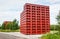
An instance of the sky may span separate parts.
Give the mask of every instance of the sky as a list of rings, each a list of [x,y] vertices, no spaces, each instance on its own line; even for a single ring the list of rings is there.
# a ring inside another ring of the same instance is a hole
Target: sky
[[[50,24],[57,24],[57,22],[56,18],[59,12],[60,8],[60,0],[0,0],[0,24],[1,24],[5,21],[11,21],[16,18],[20,23],[20,14],[22,13],[23,9],[25,3],[29,3],[42,5],[46,5],[50,7]]]

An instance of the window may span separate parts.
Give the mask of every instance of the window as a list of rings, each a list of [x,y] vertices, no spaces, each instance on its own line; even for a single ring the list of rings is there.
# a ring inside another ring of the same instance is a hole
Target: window
[[[32,15],[36,15],[37,14],[33,12]]]
[[[31,21],[26,21],[29,22]]]
[[[41,7],[36,7],[39,8]]]
[[[45,9],[40,9],[43,11],[45,11]]]
[[[37,28],[37,30],[42,30],[39,28]]]
[[[43,16],[41,17],[45,19],[45,16]]]
[[[44,28],[45,26],[45,24],[41,26]]]
[[[31,11],[34,12],[35,14],[35,11]]]
[[[31,25],[37,25],[35,23]]]
[[[27,17],[32,17],[29,15],[27,15]]]
[[[31,13],[27,13],[25,14],[29,14]]]
[[[37,25],[41,25],[39,22]]]
[[[36,21],[39,22],[41,21]]]
[[[30,7],[30,5],[25,5],[28,7]]]
[[[48,18],[50,17],[45,17]]]
[[[41,29],[44,30],[46,29]]]
[[[40,13],[39,9],[37,12],[38,13]]]
[[[44,32],[45,32],[45,28],[44,30],[41,31]]]
[[[44,18],[41,20],[46,20]]]
[[[36,30],[36,28],[32,28],[32,30]]]
[[[32,26],[32,28],[36,28],[36,26]]]
[[[48,11],[49,11],[49,9],[45,10]]]
[[[27,28],[27,30],[30,30],[30,28]]]
[[[40,12],[39,14],[36,14],[40,16]]]
[[[26,28],[30,28],[30,26],[26,26]]]
[[[32,33],[32,34],[36,34],[36,31],[35,31],[33,32]]]
[[[45,8],[48,9],[50,8]]]
[[[25,18],[28,20],[30,20],[30,18]]]
[[[30,10],[26,10],[26,12],[32,12]]]
[[[46,24],[41,24],[44,25]]]
[[[41,19],[39,18],[36,19],[39,20]],[[38,22],[40,21],[36,21]]]
[[[31,34],[29,33],[25,34],[27,35]]]
[[[25,8],[29,10],[30,10],[30,7]]]
[[[50,19],[45,19],[48,20]]]
[[[41,26],[37,26],[37,29],[41,29]]]
[[[35,17],[37,16],[33,16],[31,17]]]
[[[35,30],[36,30],[36,26],[32,26],[32,29]]]
[[[40,16],[37,16],[37,18],[40,18]]]
[[[46,21],[46,23],[49,23],[49,21]]]
[[[43,12],[42,10],[42,14],[45,14],[44,10]]]
[[[37,21],[33,21],[31,22],[35,22]]]
[[[46,14],[41,14],[44,15]]]
[[[36,20],[36,18],[32,18],[32,20]]]
[[[32,8],[32,10],[35,10],[35,8]]]
[[[27,23],[27,25],[30,25],[30,23]]]
[[[27,31],[28,35],[30,32]]]
[[[32,30],[36,30],[36,26],[32,26]]]
[[[32,6],[32,8],[35,8],[35,6]]]
[[[48,13],[49,13],[49,11],[45,11]]]
[[[46,8],[42,6],[41,8]]]
[[[39,8],[36,10],[41,10]]]
[[[50,24],[45,24],[48,25]]]

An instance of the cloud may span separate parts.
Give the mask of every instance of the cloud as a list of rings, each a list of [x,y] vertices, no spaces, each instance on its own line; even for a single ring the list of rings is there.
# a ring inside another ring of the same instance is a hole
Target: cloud
[[[20,23],[20,15],[23,9],[24,4],[27,3],[34,3],[38,0],[0,0],[0,24],[4,21],[10,21],[11,19],[11,21],[16,18]]]
[[[59,11],[60,7],[60,0],[0,0],[0,23],[2,23],[4,21],[10,20],[8,21],[12,20],[11,21],[16,18],[17,18],[17,19],[20,23],[20,15],[23,10],[23,7],[25,3],[29,3],[42,5],[46,5],[50,6],[50,20],[51,24],[56,24],[57,22],[56,17]]]
[[[34,1],[30,0],[0,0],[0,11],[6,11],[10,10],[8,11],[12,10],[10,11],[14,10],[17,11],[21,10],[24,4],[27,3],[34,3],[38,0],[32,0]]]
[[[44,0],[47,2],[53,3],[60,2],[60,0]]]
[[[37,0],[37,2],[35,3],[46,5],[51,5],[56,4],[60,4],[60,0]]]
[[[12,21],[13,19],[17,19],[19,22],[20,18],[20,12],[11,11],[13,12],[8,11],[6,12],[0,12],[0,23],[3,23],[3,21]]]
[[[60,4],[53,4],[55,5],[50,5],[50,16],[51,24],[57,24],[57,22],[56,18],[59,12],[60,8]]]

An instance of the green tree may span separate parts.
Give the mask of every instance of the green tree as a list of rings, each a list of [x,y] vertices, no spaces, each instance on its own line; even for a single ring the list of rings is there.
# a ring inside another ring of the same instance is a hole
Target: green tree
[[[18,23],[18,22],[15,18],[13,21],[13,28],[14,26],[13,30],[15,30],[19,28]]]
[[[12,30],[12,26],[13,26],[12,22],[10,23],[8,23],[6,29]]]
[[[1,27],[1,29],[5,29],[5,27],[4,22]]]
[[[57,30],[57,25],[50,25],[50,30]]]
[[[57,17],[57,21],[58,23],[57,29],[59,32],[60,34],[60,11]]]
[[[1,28],[1,23],[0,25],[0,30]]]
[[[19,28],[17,19],[15,19],[11,22],[9,22],[6,24],[3,23],[1,28],[4,29],[13,30],[17,30]]]

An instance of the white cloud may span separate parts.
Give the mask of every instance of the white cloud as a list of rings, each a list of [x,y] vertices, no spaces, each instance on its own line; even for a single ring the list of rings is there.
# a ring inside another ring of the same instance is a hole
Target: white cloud
[[[51,24],[56,24],[56,22],[57,22],[55,18],[56,18],[57,15],[60,8],[60,4],[53,4],[59,2],[60,2],[60,0],[0,0],[0,23],[4,22],[2,21],[10,20],[14,20],[12,19],[17,18],[19,21],[20,23],[20,15],[23,9],[24,4],[26,3],[30,3],[42,5],[42,4],[45,5],[49,5],[50,7],[50,16],[51,20],[50,18],[51,22],[50,20]],[[52,5],[50,5],[51,2]]]
[[[57,22],[56,18],[59,12],[60,8],[60,4],[53,4],[55,5],[51,5],[50,8],[50,15],[51,19],[50,17],[51,23],[52,24],[56,24]]]
[[[60,2],[60,0],[44,0],[47,2],[53,3]]]
[[[11,21],[16,18],[18,21],[20,18],[20,13],[19,12],[11,11],[13,12],[8,11],[6,12],[0,12],[0,23],[2,23],[4,21]]]
[[[2,23],[4,21],[9,21],[15,19],[16,18],[20,23],[20,13],[22,12],[24,4],[27,3],[33,3],[37,1],[38,0],[0,0],[0,23]]]

